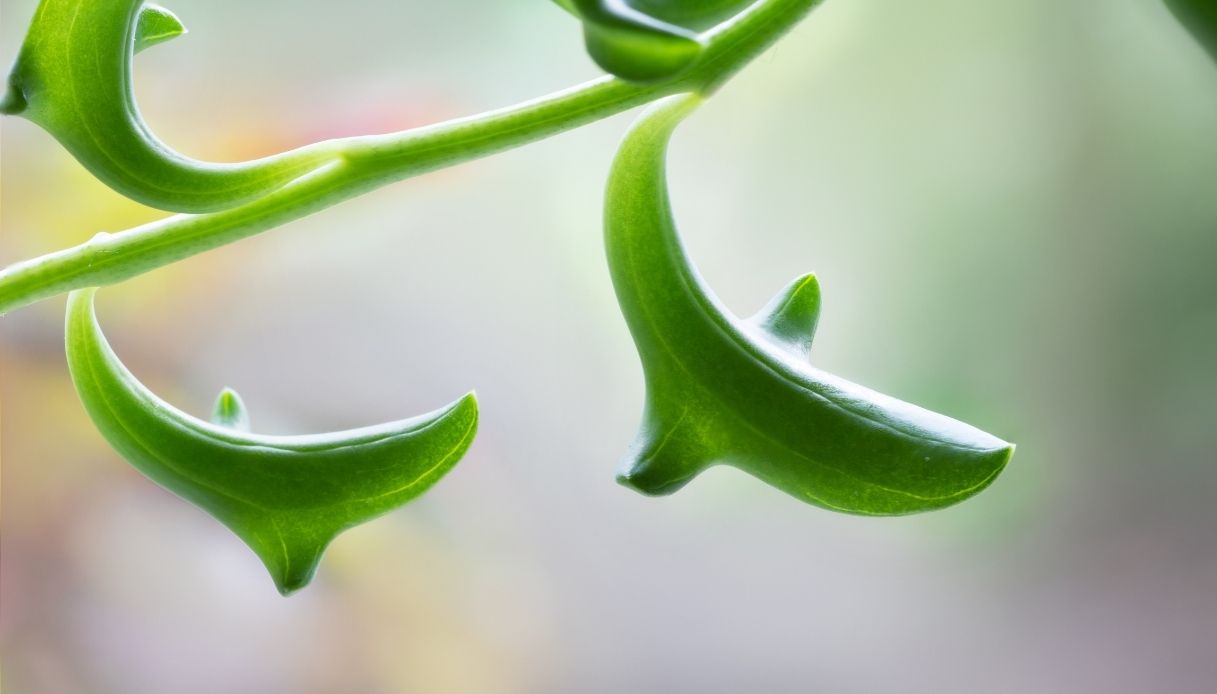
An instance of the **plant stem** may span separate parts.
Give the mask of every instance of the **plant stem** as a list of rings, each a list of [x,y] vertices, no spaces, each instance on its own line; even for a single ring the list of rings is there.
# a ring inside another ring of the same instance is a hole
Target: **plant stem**
[[[204,215],[179,214],[115,234],[99,234],[83,244],[15,264],[0,271],[0,314],[74,289],[111,284],[270,229],[405,178],[497,153],[593,122],[665,96],[683,92],[711,92],[805,16],[821,0],[760,0],[753,8],[708,34],[705,55],[691,70],[671,82],[644,86],[606,77],[512,107],[393,134],[333,140],[335,158],[268,195],[240,206]]]

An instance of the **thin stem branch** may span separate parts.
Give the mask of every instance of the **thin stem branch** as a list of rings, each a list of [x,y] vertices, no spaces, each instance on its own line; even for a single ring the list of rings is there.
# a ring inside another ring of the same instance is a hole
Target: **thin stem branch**
[[[0,272],[0,314],[79,288],[111,284],[273,228],[402,179],[497,153],[596,121],[673,93],[713,91],[819,4],[820,0],[761,0],[747,12],[710,33],[706,50],[701,62],[675,80],[655,85],[638,85],[607,77],[515,106],[389,135],[355,137],[330,142],[335,158],[269,194],[237,207],[201,215],[181,214],[114,234],[100,234],[82,244],[9,266]]]

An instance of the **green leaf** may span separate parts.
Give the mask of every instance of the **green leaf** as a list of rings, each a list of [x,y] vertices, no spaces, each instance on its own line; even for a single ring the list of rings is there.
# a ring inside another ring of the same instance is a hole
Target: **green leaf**
[[[1213,58],[1217,61],[1217,0],[1166,0],[1167,4],[1177,17],[1192,33]]]
[[[132,60],[135,52],[182,34],[185,28],[171,12],[136,0],[42,0],[8,79],[6,94],[0,104],[0,112],[23,116],[48,131],[100,180],[131,199],[162,209],[189,212],[203,212],[229,208],[264,195],[334,159],[330,145],[323,143],[274,156],[238,164],[207,163],[184,157],[156,138],[141,118],[132,90]]]
[[[756,0],[554,0],[583,21],[587,53],[605,70],[627,81],[646,83],[671,79],[689,69],[703,53],[706,44],[697,33],[737,15]]]
[[[570,11],[583,22],[585,43],[589,55],[605,70],[623,79],[635,82],[655,82],[668,79],[688,69],[701,53],[704,47],[696,32],[664,21],[639,11],[621,0],[558,0],[560,4]]]
[[[794,281],[757,317],[746,322],[733,316],[707,288],[683,250],[671,216],[665,173],[666,146],[674,128],[699,100],[695,97],[674,97],[649,110],[623,142],[609,180],[606,205],[606,248],[614,286],[644,367],[647,393],[643,422],[617,479],[624,484],[649,495],[675,492],[711,464],[733,465],[804,501],[833,510],[866,515],[899,515],[944,507],[970,497],[989,485],[1010,459],[1014,446],[968,425],[878,393],[816,369],[805,361],[821,305],[818,282],[809,274]]]
[[[705,46],[698,32],[723,21],[753,4],[753,0],[601,0],[554,0],[583,21],[586,47],[590,56],[605,70],[621,78],[635,82],[653,82],[669,79],[687,70],[701,55]]]
[[[443,409],[415,418],[347,431],[309,436],[270,436],[245,433],[240,427],[247,420],[242,403],[231,390],[221,394],[216,410],[218,425],[205,422],[170,406],[137,381],[118,359],[102,333],[93,308],[94,289],[74,291],[69,297],[66,323],[67,358],[75,386],[92,420],[112,446],[129,462],[155,482],[212,514],[245,541],[265,564],[281,593],[287,595],[310,582],[324,548],[342,531],[394,509],[423,493],[458,462],[475,436],[478,418],[477,404],[472,392]]]

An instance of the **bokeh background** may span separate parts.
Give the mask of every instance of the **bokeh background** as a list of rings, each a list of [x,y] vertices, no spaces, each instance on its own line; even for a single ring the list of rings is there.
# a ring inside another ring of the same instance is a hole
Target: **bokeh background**
[[[715,469],[670,499],[646,499],[613,484],[613,471],[639,418],[643,381],[601,257],[600,204],[606,169],[629,114],[509,153],[405,182],[260,236],[102,291],[98,311],[119,354],[160,395],[200,415],[225,384],[244,394],[259,432],[303,434],[427,412],[476,387],[482,404],[481,432],[467,459],[421,500],[336,540],[310,589],[283,600],[252,553],[219,524],[144,479],[106,447],[76,401],[62,355],[62,297],[0,318],[3,483],[0,639],[5,694],[455,694],[833,692],[1211,692],[1217,674],[1217,71],[1156,0],[831,0],[690,120],[673,145],[674,203],[698,264],[727,305],[750,314],[797,273],[818,271],[827,301],[814,356],[820,366],[885,392],[964,419],[1020,444],[1014,462],[987,492],[951,510],[903,519],[850,518],[805,506],[731,469]],[[573,20],[544,0],[370,0],[328,3],[174,1],[191,34],[137,59],[139,103],[159,136],[202,159],[240,160],[331,136],[390,131],[509,104],[595,77]],[[160,216],[105,189],[31,124],[4,119],[0,261],[6,264]],[[0,60],[14,57],[35,1],[0,0]]]

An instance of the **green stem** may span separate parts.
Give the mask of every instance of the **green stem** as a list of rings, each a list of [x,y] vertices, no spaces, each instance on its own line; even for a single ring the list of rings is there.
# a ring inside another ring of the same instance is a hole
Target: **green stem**
[[[0,314],[75,289],[116,283],[171,263],[262,232],[403,179],[503,151],[599,120],[667,95],[684,92],[710,93],[804,17],[821,0],[761,0],[753,8],[709,34],[705,56],[688,72],[671,82],[654,85],[638,85],[607,77],[513,107],[389,135],[356,137],[334,142],[336,158],[266,196],[237,207],[203,215],[177,215],[115,234],[100,234],[85,243],[13,265],[0,272]]]

